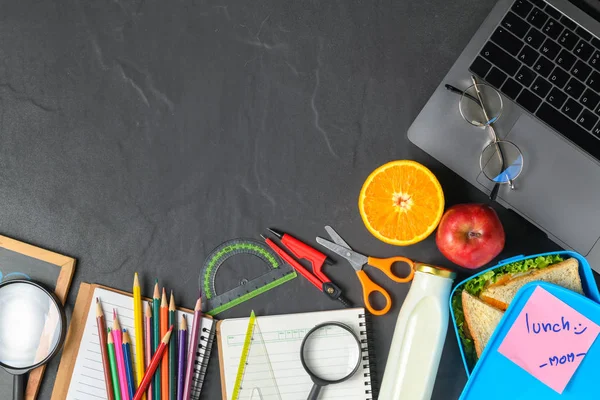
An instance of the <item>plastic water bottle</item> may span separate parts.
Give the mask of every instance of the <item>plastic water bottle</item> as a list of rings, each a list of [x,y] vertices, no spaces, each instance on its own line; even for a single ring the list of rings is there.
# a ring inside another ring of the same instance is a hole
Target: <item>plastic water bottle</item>
[[[399,313],[384,373],[379,396],[380,400],[430,400],[446,336],[449,316],[448,302],[455,273],[446,269],[423,264],[418,264],[416,270],[412,285]]]

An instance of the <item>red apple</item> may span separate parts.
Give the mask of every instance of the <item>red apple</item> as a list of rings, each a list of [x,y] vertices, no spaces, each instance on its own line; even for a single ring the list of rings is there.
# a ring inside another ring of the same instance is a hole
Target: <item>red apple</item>
[[[483,266],[497,256],[503,249],[505,242],[505,232],[496,212],[490,206],[483,204],[460,204],[452,207],[445,212],[438,227],[436,235],[436,243],[438,248],[444,256],[454,263],[465,268],[473,269]]]

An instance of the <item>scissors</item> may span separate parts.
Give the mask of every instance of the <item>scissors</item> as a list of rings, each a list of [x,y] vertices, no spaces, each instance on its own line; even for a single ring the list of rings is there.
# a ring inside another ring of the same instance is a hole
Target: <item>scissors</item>
[[[413,279],[415,271],[415,263],[411,260],[405,257],[400,256],[387,258],[379,258],[369,257],[354,251],[352,249],[332,227],[328,226],[324,226],[326,231],[334,242],[317,236],[316,240],[319,244],[346,259],[355,270],[363,289],[363,295],[365,306],[371,313],[378,316],[386,314],[390,310],[392,303],[391,298],[388,292],[369,278],[363,269],[367,265],[377,268],[387,275],[393,282],[404,283],[408,282]],[[371,304],[369,297],[374,292],[380,293],[386,299],[386,305],[381,309],[377,310]],[[401,277],[393,273],[391,268],[393,264],[398,262],[405,263],[410,267],[410,271],[407,276]]]

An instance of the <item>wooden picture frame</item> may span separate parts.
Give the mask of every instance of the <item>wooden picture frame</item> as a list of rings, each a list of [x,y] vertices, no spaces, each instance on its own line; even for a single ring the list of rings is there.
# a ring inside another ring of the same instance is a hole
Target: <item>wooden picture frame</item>
[[[55,283],[54,292],[64,306],[66,299],[72,280],[75,268],[76,261],[74,258],[63,255],[0,235],[0,247],[25,256],[52,264],[60,268],[58,278]],[[45,369],[45,365],[42,365],[29,373],[25,394],[25,400],[34,400],[37,396]],[[36,280],[35,276],[30,279]]]

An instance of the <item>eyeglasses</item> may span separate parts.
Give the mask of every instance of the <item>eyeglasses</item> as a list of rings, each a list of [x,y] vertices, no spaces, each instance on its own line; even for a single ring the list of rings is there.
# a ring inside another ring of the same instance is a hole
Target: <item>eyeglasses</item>
[[[471,77],[474,84],[463,91],[451,85],[444,85],[447,89],[454,93],[460,94],[459,111],[461,115],[469,124],[483,129],[487,129],[491,142],[484,147],[479,157],[480,170],[487,179],[495,184],[490,194],[490,200],[495,201],[501,184],[508,184],[511,190],[515,190],[514,182],[522,171],[524,159],[523,155],[519,148],[511,141],[499,140],[493,125],[502,116],[503,106],[503,100],[499,92],[489,85],[477,82],[475,76]]]

